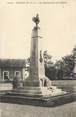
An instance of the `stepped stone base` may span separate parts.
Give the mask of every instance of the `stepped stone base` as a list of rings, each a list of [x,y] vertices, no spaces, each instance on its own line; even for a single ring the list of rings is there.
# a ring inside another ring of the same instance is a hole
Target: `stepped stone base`
[[[46,97],[37,97],[33,96],[35,97],[29,96],[23,96],[21,95],[19,96],[15,94],[16,95],[10,94],[11,95],[5,94],[7,95],[2,95],[0,99],[1,99],[1,102],[10,103],[21,104],[25,105],[23,104],[30,105],[37,106],[41,107],[39,106],[46,107],[54,107],[64,104],[76,101],[76,93],[68,93],[66,94],[61,95]]]
[[[9,95],[16,96],[30,97],[37,98],[45,98],[54,96],[63,95],[67,93],[63,91],[62,90],[55,87],[56,86],[52,86],[48,89],[47,87],[24,87],[12,90],[12,91],[8,93]]]

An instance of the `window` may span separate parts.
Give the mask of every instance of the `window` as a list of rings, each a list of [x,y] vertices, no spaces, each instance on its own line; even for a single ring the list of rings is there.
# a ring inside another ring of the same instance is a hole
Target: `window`
[[[3,78],[5,81],[9,81],[9,71],[3,71]]]
[[[21,72],[19,71],[15,71],[14,73],[14,77],[17,76],[21,77]]]

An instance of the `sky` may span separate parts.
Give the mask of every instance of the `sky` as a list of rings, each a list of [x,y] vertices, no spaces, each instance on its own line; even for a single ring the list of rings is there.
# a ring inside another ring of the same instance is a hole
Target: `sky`
[[[38,13],[40,18],[40,22],[39,25],[41,33],[42,39],[42,44],[43,50],[47,50],[49,54],[53,56],[54,59],[59,59],[63,56],[70,54],[73,48],[76,44],[76,1],[74,0],[65,0],[68,2],[65,4],[58,4],[54,3],[48,4],[38,4],[40,3],[35,4],[17,3],[18,1],[22,2],[22,0],[16,0],[12,3],[10,2],[13,0],[4,0],[2,1],[0,0],[0,58],[10,58],[10,59],[14,58],[19,59],[26,58],[30,56],[31,35],[32,30],[34,26],[34,22],[32,22],[32,17],[36,15]],[[52,0],[38,0],[41,1],[51,1],[52,3]],[[26,2],[26,0],[23,0],[24,1]],[[33,1],[35,1],[36,0],[31,0]],[[60,0],[55,0],[58,1]]]

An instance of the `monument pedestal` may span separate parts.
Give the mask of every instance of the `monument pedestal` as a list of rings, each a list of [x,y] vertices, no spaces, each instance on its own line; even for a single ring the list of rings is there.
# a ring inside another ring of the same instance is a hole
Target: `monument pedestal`
[[[66,94],[65,92],[60,89],[56,89],[58,88],[55,89],[53,86],[51,89],[47,89],[47,87],[40,87],[42,88],[36,87],[38,88],[32,87],[31,89],[28,87],[24,87],[26,88],[15,89],[17,90],[13,90],[7,94],[10,96],[17,97],[19,97],[17,96],[25,98],[28,97],[29,99],[33,99],[31,98],[36,99],[49,99],[50,97],[63,95]]]
[[[54,96],[63,95],[67,93],[63,91],[62,90],[57,88],[56,86],[52,86],[50,85],[51,81],[47,79],[48,83],[47,84],[49,85],[45,86],[36,86],[38,85],[33,86],[33,83],[35,84],[35,82],[28,82],[29,83],[25,82],[24,81],[24,86],[22,87],[17,88],[13,90],[11,90],[13,91],[8,94],[12,95],[11,94],[15,96],[29,97],[35,99],[49,99],[49,98]]]

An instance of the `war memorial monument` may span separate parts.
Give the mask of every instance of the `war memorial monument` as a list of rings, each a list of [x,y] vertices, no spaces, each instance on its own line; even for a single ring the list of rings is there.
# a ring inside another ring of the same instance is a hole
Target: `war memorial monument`
[[[7,100],[5,99],[6,97],[8,101],[11,100],[10,103],[13,99],[13,102],[17,102],[17,101],[19,102],[20,101],[24,103],[25,101],[27,104],[27,99],[29,103],[31,99],[32,101],[30,102],[37,101],[38,101],[37,105],[41,100],[41,104],[43,104],[45,100],[45,103],[46,101],[45,106],[48,102],[50,106],[50,103],[48,101],[49,99],[51,103],[51,99],[52,100],[56,103],[58,102],[58,99],[60,103],[61,99],[63,103],[67,101],[71,102],[69,101],[73,99],[73,95],[61,89],[57,88],[57,87],[52,85],[51,80],[45,76],[44,59],[42,47],[42,43],[41,43],[43,39],[41,35],[40,34],[40,29],[39,25],[38,25],[40,21],[38,13],[36,16],[32,18],[32,19],[35,24],[35,25],[32,30],[31,44],[30,55],[30,66],[29,75],[26,79],[21,82],[20,80],[17,80],[16,85],[16,87],[11,90],[13,91],[10,91],[5,95],[2,97],[2,101],[4,98],[5,102]]]
[[[58,95],[65,94],[65,92],[60,89],[59,89],[56,87],[51,85],[51,82],[45,75],[44,60],[42,48],[42,43],[41,43],[43,38],[42,37],[40,34],[40,27],[38,25],[40,21],[38,13],[35,18],[34,16],[32,19],[35,24],[35,25],[32,31],[31,43],[30,58],[30,72],[29,77],[24,80],[23,85],[22,87],[19,86],[15,89],[14,89],[12,93],[15,95],[15,94],[17,95],[18,94],[35,98],[41,97],[42,98],[53,96]]]

